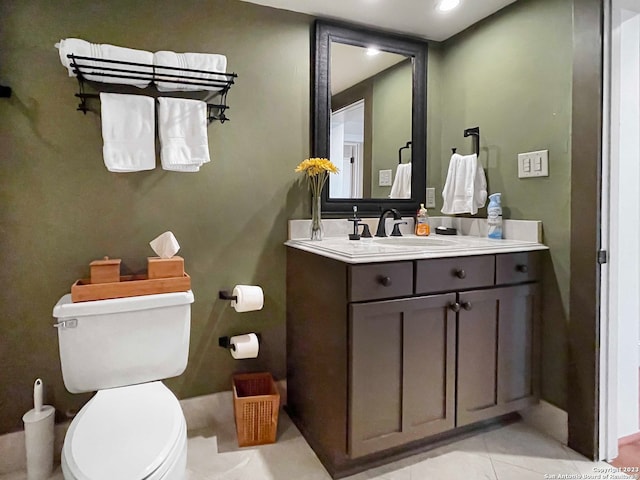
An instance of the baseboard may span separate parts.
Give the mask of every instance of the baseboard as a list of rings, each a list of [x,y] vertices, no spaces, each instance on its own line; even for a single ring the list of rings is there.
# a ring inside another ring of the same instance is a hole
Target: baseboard
[[[233,400],[231,390],[212,394],[180,400],[185,417],[188,431],[196,431],[203,428],[208,428],[219,423],[233,421]],[[24,431],[19,431],[0,436],[0,475],[26,470],[26,460],[25,437]],[[54,464],[60,464],[60,456],[66,432],[71,422],[65,422],[55,425],[54,456]],[[286,405],[286,380],[275,382],[281,395],[281,405]]]
[[[519,412],[525,423],[557,440],[565,446],[568,442],[568,416],[567,412],[545,401],[541,400],[539,403]]]

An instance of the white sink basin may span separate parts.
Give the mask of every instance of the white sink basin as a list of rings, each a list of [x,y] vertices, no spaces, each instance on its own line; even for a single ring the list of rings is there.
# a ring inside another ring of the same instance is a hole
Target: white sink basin
[[[402,247],[420,247],[426,249],[434,248],[450,247],[458,244],[455,241],[438,239],[427,237],[386,237],[384,238],[376,238],[372,241],[378,244]]]

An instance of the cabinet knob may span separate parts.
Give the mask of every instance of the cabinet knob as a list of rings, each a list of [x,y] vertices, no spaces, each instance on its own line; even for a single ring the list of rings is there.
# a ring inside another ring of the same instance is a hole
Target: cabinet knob
[[[461,305],[463,309],[468,311],[472,309],[472,305],[471,302],[470,302],[466,301],[468,302],[463,302]]]
[[[386,276],[382,277],[382,276],[378,278],[379,282],[379,283],[386,287],[390,286],[392,284],[392,280],[390,277]]]
[[[516,271],[523,273],[527,273],[528,271],[528,266],[524,264],[520,264],[516,266]]]
[[[461,307],[459,303],[456,302],[454,303],[449,304],[449,308],[454,312],[459,312]]]
[[[461,269],[456,269],[454,272],[454,274],[457,278],[462,279],[466,278],[466,274],[465,270]]]

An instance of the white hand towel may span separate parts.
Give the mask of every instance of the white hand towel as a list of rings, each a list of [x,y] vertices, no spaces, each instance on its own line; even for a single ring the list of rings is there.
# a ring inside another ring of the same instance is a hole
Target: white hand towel
[[[163,169],[182,172],[197,172],[201,165],[210,161],[207,130],[207,104],[198,100],[176,98],[160,97],[159,101],[158,124],[161,147],[161,160]]]
[[[153,71],[153,53],[146,51],[133,49],[106,44],[95,44],[79,39],[71,38],[62,40],[55,45],[58,49],[61,62],[68,70],[70,76],[76,76],[70,60],[67,55],[72,54],[89,57],[146,64],[150,67],[121,65],[87,60],[77,60],[78,64],[87,66],[81,71],[85,72],[84,78],[88,80],[106,83],[126,84],[144,88],[151,83]],[[142,76],[144,79],[135,79],[97,75],[90,75],[96,67],[118,68],[128,70],[134,70],[141,74],[116,73],[120,75]]]
[[[406,199],[411,198],[411,181],[412,163],[406,164],[399,164],[397,168],[396,173],[389,198],[396,199]]]
[[[170,51],[157,51],[153,57],[153,61],[156,66],[163,66],[201,70],[223,73],[226,72],[227,61],[226,56],[217,54],[189,53],[177,53]],[[171,74],[176,71],[159,68],[156,71],[157,76],[166,81],[160,81],[156,80],[156,85],[159,91],[188,91],[205,90],[216,91],[221,89],[221,85],[195,85],[176,83],[172,82]],[[197,78],[185,79],[185,81],[198,82],[205,82],[213,80],[226,81],[225,75],[215,75],[207,73],[189,72],[177,72],[183,75]]]
[[[476,154],[464,156],[457,154],[453,154],[451,158],[446,181],[442,194],[444,202],[442,212],[446,214],[454,214],[467,213],[476,214],[479,208],[483,207],[486,201],[487,196],[486,187],[486,178],[482,166],[480,165]]]
[[[155,169],[155,130],[154,99],[145,96],[104,93],[100,92],[104,162],[108,170],[112,172],[129,172]]]

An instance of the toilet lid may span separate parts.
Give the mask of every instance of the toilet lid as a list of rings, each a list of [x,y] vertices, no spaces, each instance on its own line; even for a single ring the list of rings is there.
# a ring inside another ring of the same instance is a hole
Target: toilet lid
[[[184,418],[179,402],[169,389],[160,382],[142,384],[99,391],[74,420],[67,435],[71,437],[70,447],[67,452],[82,475],[93,480],[134,479],[143,479],[149,476],[164,462],[172,448],[179,439]]]

